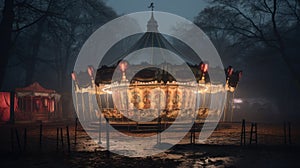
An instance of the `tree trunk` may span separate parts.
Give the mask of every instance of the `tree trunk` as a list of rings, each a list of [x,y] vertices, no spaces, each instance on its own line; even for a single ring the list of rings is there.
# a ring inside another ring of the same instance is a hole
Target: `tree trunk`
[[[1,53],[0,60],[1,58],[0,65],[0,89],[2,88],[6,71],[6,66],[7,66],[10,55],[11,40],[13,24],[14,19],[13,4],[13,0],[5,0],[5,1],[2,18],[0,25],[0,55]]]
[[[34,35],[32,42],[32,47],[29,58],[27,59],[30,59],[26,61],[28,61],[28,64],[26,66],[26,73],[25,84],[28,85],[29,85],[34,82],[34,77],[37,60],[38,55],[41,41],[42,39],[42,34],[44,26],[45,20],[46,19],[44,19],[37,23],[37,30],[35,34]]]

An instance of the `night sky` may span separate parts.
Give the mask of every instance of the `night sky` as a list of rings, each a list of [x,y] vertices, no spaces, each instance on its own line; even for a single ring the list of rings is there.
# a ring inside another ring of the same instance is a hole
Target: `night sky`
[[[119,14],[127,14],[135,12],[145,11],[150,10],[147,8],[151,2],[153,2],[155,7],[156,12],[157,11],[162,11],[172,13],[180,16],[190,20],[192,21],[198,14],[199,12],[200,11],[208,5],[205,1],[206,0],[191,0],[187,1],[177,0],[152,0],[154,1],[146,0],[131,0],[127,1],[119,0],[106,0],[106,4],[111,7]]]

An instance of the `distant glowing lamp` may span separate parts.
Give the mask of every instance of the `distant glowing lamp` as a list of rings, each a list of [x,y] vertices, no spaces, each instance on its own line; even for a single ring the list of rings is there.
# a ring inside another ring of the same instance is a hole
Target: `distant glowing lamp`
[[[227,74],[229,78],[233,73],[233,70],[232,66],[229,66],[227,70]]]
[[[203,71],[205,74],[208,70],[208,64],[204,64]]]
[[[200,79],[204,81],[205,79],[205,74],[207,73],[208,69],[208,64],[202,63],[201,62],[200,69],[202,73],[202,78]]]
[[[76,81],[77,77],[76,78],[76,73],[73,71],[71,74],[72,80],[75,81]]]
[[[243,103],[243,100],[240,98],[237,98],[233,99],[233,101],[235,104],[239,104]]]
[[[126,74],[125,73],[128,67],[128,62],[126,61],[121,61],[119,64],[120,71],[122,72],[122,81],[126,81]]]
[[[242,71],[239,71],[238,78],[239,76],[239,81],[241,79],[242,75]]]
[[[92,78],[93,78],[94,72],[94,70],[92,66],[88,66],[88,70],[87,68],[89,76]]]
[[[75,85],[74,84],[75,90],[77,90],[79,86],[78,85],[77,77],[76,72],[73,71],[71,74],[72,80],[73,80]]]
[[[120,61],[119,67],[121,71],[121,72],[125,72],[128,66],[128,62],[126,61],[122,61],[121,63]]]
[[[208,64],[202,63],[201,62],[200,69],[203,73],[206,73],[208,69]]]

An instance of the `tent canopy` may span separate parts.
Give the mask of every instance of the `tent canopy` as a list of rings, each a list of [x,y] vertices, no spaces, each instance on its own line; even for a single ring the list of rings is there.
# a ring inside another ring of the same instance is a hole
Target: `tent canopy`
[[[57,94],[55,90],[47,89],[41,86],[38,82],[34,82],[34,83],[26,87],[22,88],[16,88],[15,90],[18,97],[31,96],[38,96],[53,97],[57,100],[59,100],[60,96],[61,95]]]
[[[10,117],[10,104],[11,106],[10,92],[0,92],[0,121],[9,121]],[[18,107],[17,106],[17,100],[15,96],[14,110],[16,111]]]

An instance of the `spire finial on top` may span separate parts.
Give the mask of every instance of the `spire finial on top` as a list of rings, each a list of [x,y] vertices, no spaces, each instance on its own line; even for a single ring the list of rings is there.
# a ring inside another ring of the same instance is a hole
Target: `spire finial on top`
[[[148,6],[149,9],[150,7],[152,12],[154,8],[154,4],[153,1],[150,5],[151,6]]]
[[[158,32],[158,26],[157,22],[154,18],[154,13],[153,15],[154,11],[153,13],[154,5],[154,3],[152,2],[148,8],[151,8],[152,12],[151,13],[151,17],[149,21],[148,20],[147,28],[147,32]]]

